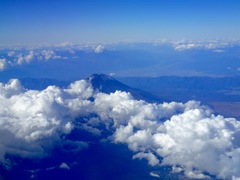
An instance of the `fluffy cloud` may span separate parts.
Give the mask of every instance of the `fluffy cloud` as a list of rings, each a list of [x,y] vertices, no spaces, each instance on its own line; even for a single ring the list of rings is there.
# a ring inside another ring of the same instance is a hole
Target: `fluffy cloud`
[[[155,157],[157,156],[152,155],[154,154],[150,152],[146,153],[143,153],[141,152],[133,156],[133,159],[140,158],[138,159],[143,159],[143,158],[147,159],[150,165],[153,166],[158,165],[159,164],[159,160]]]
[[[44,50],[42,51],[41,52],[39,58],[39,59],[43,59],[47,60],[52,59],[59,59],[62,57],[57,55],[56,55],[54,51],[50,50]]]
[[[207,172],[220,178],[230,178],[234,176],[239,177],[240,173],[238,169],[240,157],[240,122],[233,118],[225,118],[219,115],[215,116],[209,108],[201,105],[198,102],[190,101],[184,104],[175,102],[159,104],[149,104],[143,101],[137,101],[133,99],[130,94],[118,91],[109,95],[103,94],[97,94],[95,101],[95,109],[104,122],[110,124],[109,119],[111,119],[116,130],[113,136],[116,143],[124,143],[128,144],[129,148],[137,153],[132,158],[146,158],[150,165],[170,165],[174,167],[172,171],[184,171],[185,175],[190,178],[210,178],[203,172]]]
[[[25,55],[21,54],[21,53],[17,55],[16,54],[15,61],[18,65],[20,65],[24,63],[29,63],[33,60],[36,55],[34,51],[29,51],[29,53]],[[14,55],[13,53],[12,57]]]
[[[18,80],[13,80],[6,84],[0,84],[0,160],[2,163],[6,162],[5,153],[28,158],[45,156],[57,143],[63,146],[72,147],[71,151],[76,152],[88,146],[87,142],[77,141],[62,139],[62,135],[71,133],[74,128],[84,130],[98,136],[102,136],[102,131],[107,130],[112,133],[108,139],[116,143],[125,143],[135,154],[132,159],[147,159],[151,166],[168,165],[172,166],[173,173],[183,172],[189,178],[210,178],[205,172],[218,178],[224,179],[239,178],[240,174],[239,170],[240,160],[240,122],[233,118],[225,118],[219,115],[214,115],[211,109],[195,101],[190,101],[186,103],[179,103],[175,102],[158,104],[135,100],[130,93],[118,91],[110,94],[106,94],[99,92],[95,92],[87,81],[82,80],[74,82],[66,89],[61,89],[54,86],[50,86],[42,91],[27,90],[22,87]],[[62,163],[59,167],[67,169],[67,164]]]
[[[5,58],[1,58],[3,59],[0,58],[0,72],[1,71],[5,69],[7,65],[7,62]]]
[[[29,63],[34,57],[35,56],[34,51],[30,51],[28,55],[27,54],[25,58],[27,63]]]
[[[70,167],[65,163],[61,163],[59,167],[59,168],[63,169],[70,170]]]
[[[0,156],[3,158],[6,153],[24,157],[40,157],[46,155],[46,152],[53,147],[55,141],[61,141],[60,135],[67,134],[73,129],[72,120],[81,113],[81,109],[84,109],[90,102],[87,98],[92,95],[91,93],[92,88],[87,85],[85,81],[78,81],[70,85],[68,89],[61,89],[54,86],[50,86],[46,89],[42,91],[26,90],[23,88],[18,80],[12,80],[7,84],[0,84],[0,118],[0,147],[1,145]]]
[[[66,59],[67,59],[67,57],[63,57],[59,55],[57,55],[54,51],[49,49],[47,50],[41,50],[35,49],[28,51],[24,50],[13,51],[9,51],[4,59],[0,59],[0,70],[4,70],[7,66],[13,66],[31,63],[32,61],[41,60]]]

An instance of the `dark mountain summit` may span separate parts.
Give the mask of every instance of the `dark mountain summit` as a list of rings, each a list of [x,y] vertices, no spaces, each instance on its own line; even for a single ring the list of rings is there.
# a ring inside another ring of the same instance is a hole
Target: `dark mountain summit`
[[[116,80],[110,76],[103,74],[94,74],[87,78],[87,79],[92,85],[94,89],[96,89],[102,92],[108,93],[115,92],[117,90],[124,90],[126,91],[131,88],[130,87]]]
[[[130,92],[133,97],[138,100],[144,100],[150,102],[162,102],[163,100],[147,92],[134,88],[131,87],[124,84],[110,76],[103,74],[94,74],[87,78],[87,79],[92,85],[95,90],[98,90],[107,94],[112,93],[118,90],[128,92]]]

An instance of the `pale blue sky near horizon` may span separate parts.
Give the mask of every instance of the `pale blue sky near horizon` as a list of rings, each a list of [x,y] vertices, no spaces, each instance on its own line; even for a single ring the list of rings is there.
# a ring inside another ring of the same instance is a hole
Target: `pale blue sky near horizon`
[[[75,43],[82,42],[109,42],[129,40],[139,41],[143,40],[168,39],[240,39],[240,1],[236,0],[141,0],[57,0],[0,0],[0,20],[1,24],[0,33],[0,44],[23,43],[48,43],[71,42]]]

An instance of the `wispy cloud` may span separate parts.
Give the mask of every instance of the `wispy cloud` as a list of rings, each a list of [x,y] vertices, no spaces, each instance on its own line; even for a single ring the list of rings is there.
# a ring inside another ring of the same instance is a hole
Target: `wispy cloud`
[[[230,47],[234,44],[238,43],[239,42],[231,41],[220,41],[216,40],[202,41],[190,41],[184,40],[182,41],[174,41],[172,42],[173,46],[176,51],[184,51],[194,49],[203,49],[212,50],[214,52],[225,52],[224,48]]]
[[[98,45],[94,50],[95,53],[102,53],[105,47],[102,45]]]

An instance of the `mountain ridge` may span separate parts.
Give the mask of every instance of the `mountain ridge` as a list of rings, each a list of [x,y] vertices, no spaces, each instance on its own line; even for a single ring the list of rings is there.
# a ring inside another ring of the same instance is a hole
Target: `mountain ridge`
[[[131,94],[135,99],[140,100],[145,100],[149,102],[162,102],[163,100],[147,92],[136,88],[132,88],[132,87],[125,84],[115,79],[111,76],[109,76],[105,74],[94,74],[87,78],[87,79],[92,85],[95,90],[98,90],[107,94],[112,93],[118,90],[127,92],[131,93]]]

